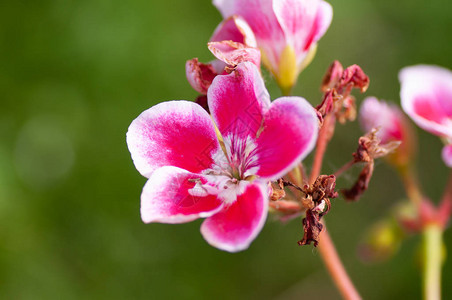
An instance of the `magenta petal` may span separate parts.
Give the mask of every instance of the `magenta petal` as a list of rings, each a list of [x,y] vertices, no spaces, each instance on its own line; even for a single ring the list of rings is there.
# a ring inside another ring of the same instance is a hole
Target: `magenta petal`
[[[164,166],[174,166],[182,168],[194,173],[198,173],[210,167],[213,163],[212,156],[219,148],[219,143],[217,139],[213,123],[207,112],[200,105],[187,101],[171,101],[161,103],[143,112],[130,124],[127,134],[127,144],[136,168],[143,176],[148,177],[158,168]]]
[[[217,73],[214,67],[210,64],[204,64],[199,62],[197,58],[186,61],[186,76],[188,81],[193,88],[201,94],[206,95],[208,89]]]
[[[310,47],[318,41],[324,34],[330,25],[332,18],[332,8],[330,4],[326,2],[317,0],[281,0],[277,1],[273,1],[273,7],[276,17],[284,32],[288,44],[293,45],[299,59],[303,59]]]
[[[436,66],[418,65],[417,66],[407,67],[401,70],[399,74],[399,78],[401,83],[401,96],[402,106],[404,110],[413,120],[418,126],[433,134],[445,137],[452,137],[452,71]]]
[[[218,9],[224,18],[227,18],[233,15],[240,15],[248,24],[254,33],[258,46],[265,54],[270,63],[276,71],[279,64],[279,58],[286,45],[284,33],[275,15],[273,8],[272,1],[266,0],[214,0],[213,3]]]
[[[452,144],[451,144],[444,146],[444,147],[442,151],[442,156],[443,160],[448,167],[452,168]]]
[[[250,61],[258,67],[260,67],[260,58],[261,58],[259,49],[245,46],[244,44],[231,41],[223,41],[219,42],[209,42],[208,47],[214,56],[225,63],[230,66],[235,66],[242,62]]]
[[[148,223],[155,222],[175,224],[189,222],[199,218],[203,218],[208,217],[214,214],[222,208],[222,202],[213,195],[207,195],[202,188],[197,185],[197,182],[206,183],[206,179],[202,175],[191,173],[182,169],[170,166],[166,166],[158,169],[153,173],[145,185],[141,197],[141,215],[143,222]]]
[[[248,185],[243,193],[237,197],[237,201],[222,210],[204,221],[201,227],[201,232],[206,241],[211,245],[219,249],[230,252],[236,252],[247,249],[252,241],[255,239],[263,227],[267,216],[268,202],[268,198],[265,183],[253,183]]]
[[[246,45],[250,47],[255,47],[257,46],[254,34],[251,29],[243,18],[234,15],[226,19],[218,25],[213,34],[210,40],[211,42],[226,41],[228,40],[241,43]]]
[[[257,163],[260,167],[257,174],[262,177],[271,180],[279,178],[290,170],[312,150],[316,142],[318,131],[318,120],[317,115],[313,107],[304,99],[300,97],[282,97],[274,101],[270,109],[264,116],[263,130],[257,141]]]
[[[262,117],[270,105],[270,101],[269,96],[257,67],[250,62],[245,62],[238,65],[236,69],[229,75],[221,75],[216,77],[208,91],[208,103],[214,121],[224,138],[231,134],[244,140],[249,136],[254,138],[262,122]]]

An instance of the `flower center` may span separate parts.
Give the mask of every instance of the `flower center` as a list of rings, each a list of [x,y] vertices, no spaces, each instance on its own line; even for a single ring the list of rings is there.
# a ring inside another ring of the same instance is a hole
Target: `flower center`
[[[232,135],[223,138],[225,151],[219,150],[213,157],[215,163],[212,168],[208,169],[203,172],[208,178],[208,184],[203,186],[209,194],[217,194],[224,202],[229,204],[235,202],[237,196],[243,193],[246,183],[255,179],[259,167],[257,163],[256,146],[253,140],[249,137],[243,140]]]

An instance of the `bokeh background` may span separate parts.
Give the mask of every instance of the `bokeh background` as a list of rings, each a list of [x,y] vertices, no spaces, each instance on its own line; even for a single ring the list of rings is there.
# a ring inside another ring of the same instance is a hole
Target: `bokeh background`
[[[134,168],[125,141],[125,134],[131,121],[144,110],[161,101],[177,99],[194,99],[196,94],[185,80],[185,60],[197,57],[202,61],[212,60],[205,44],[222,17],[208,0],[147,1],[143,0],[32,0],[2,1],[0,8],[0,299],[303,299],[339,299],[338,294],[324,269],[317,250],[312,247],[299,247],[296,243],[302,236],[301,218],[284,225],[271,217],[260,235],[247,251],[236,254],[221,252],[205,243],[199,232],[200,221],[182,225],[142,224],[139,214],[140,194],[145,181]],[[321,97],[319,86],[324,71],[335,58],[345,65],[360,64],[372,80],[367,94],[399,103],[399,86],[397,75],[399,69],[407,65],[426,63],[452,67],[452,2],[444,0],[416,2],[405,0],[330,0],[335,12],[331,28],[320,42],[317,55],[312,64],[301,74],[295,92],[317,105]],[[348,270],[365,299],[420,299],[420,282],[417,256],[420,237],[410,236],[391,260],[376,264],[364,263],[357,258],[357,247],[370,225],[387,215],[393,204],[405,197],[400,181],[392,169],[380,161],[369,189],[359,203],[348,204],[337,198],[327,219],[331,234]],[[422,188],[436,202],[440,198],[449,172],[440,159],[441,142],[418,128],[419,140],[418,164]],[[349,160],[361,132],[357,123],[352,123],[339,128],[327,154],[324,171],[331,172]],[[446,299],[452,296],[452,259],[443,266],[443,293]],[[355,169],[338,182],[339,187],[350,186],[359,170]],[[273,100],[281,94],[270,77],[265,76]],[[444,234],[447,247],[452,252],[452,230]]]

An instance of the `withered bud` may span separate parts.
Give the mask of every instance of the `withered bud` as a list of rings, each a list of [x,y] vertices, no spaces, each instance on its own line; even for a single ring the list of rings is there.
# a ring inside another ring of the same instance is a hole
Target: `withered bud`
[[[303,189],[305,193],[305,197],[301,201],[302,205],[306,208],[306,216],[303,220],[304,235],[302,240],[297,243],[300,245],[304,245],[312,243],[317,247],[319,235],[323,227],[319,220],[330,210],[331,206],[330,198],[336,198],[339,194],[335,191],[336,183],[336,177],[333,175],[320,175],[312,185],[305,185]]]
[[[316,202],[320,202],[325,197],[330,198],[334,198],[338,197],[338,193],[335,191],[336,183],[336,177],[333,175],[320,175],[316,180],[313,185],[313,193],[320,192],[323,196],[320,198],[315,199]]]
[[[325,93],[321,104],[319,104],[316,108],[317,112],[321,115],[322,119],[333,110],[334,106],[334,96],[333,96],[335,92],[334,90],[330,90]]]
[[[378,128],[373,128],[370,132],[359,138],[357,151],[353,155],[355,162],[369,162],[373,160],[384,156],[394,151],[401,143],[400,141],[392,141],[382,145],[380,144],[381,140],[377,136]]]
[[[338,86],[343,74],[343,67],[341,63],[339,61],[335,60],[330,66],[327,71],[322,81],[321,91],[326,92]]]
[[[272,196],[271,194],[270,200],[275,201],[279,200],[285,197],[286,195],[284,189],[273,189],[272,192]]]
[[[312,241],[313,243],[315,248],[318,244],[319,240],[319,236],[323,228],[323,224],[321,224],[320,219],[319,213],[309,209],[309,210],[306,211],[306,216],[303,220],[303,223],[304,235],[302,240],[298,241],[298,245],[302,246],[303,245],[309,245]]]
[[[357,111],[354,97],[349,95],[341,101],[337,110],[336,115],[337,120],[342,124],[346,123],[348,121],[353,121],[356,119]]]
[[[347,201],[358,201],[361,196],[368,188],[369,183],[373,173],[374,167],[374,161],[372,160],[366,164],[359,175],[358,179],[357,180],[353,186],[349,189],[345,189],[341,191]]]
[[[352,87],[360,89],[361,92],[365,92],[367,89],[369,85],[369,78],[358,65],[352,65],[345,69],[345,70],[342,75],[340,82],[340,86],[342,87],[346,87],[347,86],[352,85]]]

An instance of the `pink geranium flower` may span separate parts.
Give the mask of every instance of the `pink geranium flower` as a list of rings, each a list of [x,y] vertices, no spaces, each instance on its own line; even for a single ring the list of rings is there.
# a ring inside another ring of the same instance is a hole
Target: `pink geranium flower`
[[[398,165],[404,165],[410,162],[414,153],[414,142],[415,136],[412,127],[400,108],[384,101],[380,101],[374,97],[367,97],[364,100],[360,108],[359,115],[359,120],[362,127],[365,132],[369,132],[374,128],[378,128],[377,135],[383,145],[393,141],[400,141],[401,145],[389,157],[392,161]]]
[[[452,168],[452,72],[444,68],[426,65],[417,65],[402,69],[399,74],[399,79],[401,83],[401,97],[402,107],[405,111],[417,125],[425,130],[442,138],[446,144],[442,152],[443,159],[448,166]]]
[[[289,89],[294,85],[299,73],[310,61],[314,56],[317,42],[324,34],[332,21],[332,7],[327,2],[320,0],[213,0],[214,4],[225,18],[237,15],[242,17],[251,28],[256,38],[257,46],[261,49],[263,63],[274,75],[282,89]]]
[[[269,194],[267,183],[284,175],[312,150],[317,136],[318,122],[315,110],[307,101],[299,97],[283,97],[271,102],[257,67],[248,61],[240,64],[230,75],[217,75],[208,91],[208,100],[211,116],[196,103],[185,101],[172,101],[159,104],[145,111],[130,125],[127,135],[127,143],[136,167],[142,175],[149,178],[144,187],[141,198],[141,215],[144,222],[182,223],[205,217],[200,231],[208,243],[220,249],[232,252],[246,249],[263,227],[267,214]]]

